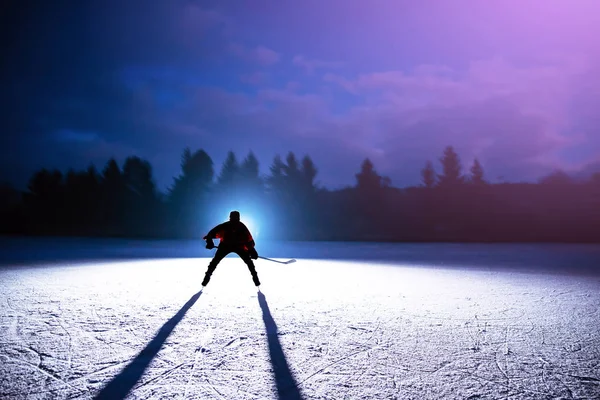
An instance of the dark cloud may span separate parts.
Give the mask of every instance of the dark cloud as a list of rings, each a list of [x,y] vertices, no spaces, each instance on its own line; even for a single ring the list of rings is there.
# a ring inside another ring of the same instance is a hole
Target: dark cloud
[[[203,66],[219,59],[225,39],[224,34],[228,21],[218,13],[200,8],[192,2],[172,1],[108,1],[69,1],[49,2],[43,1],[13,2],[3,11],[1,23],[4,41],[0,80],[3,90],[0,96],[3,127],[2,151],[3,166],[14,178],[21,179],[34,168],[49,166],[64,168],[68,165],[97,162],[119,153],[122,148],[134,150],[155,147],[164,133],[148,129],[141,113],[144,106],[139,93],[126,86],[123,81],[123,71],[128,67],[137,65],[195,69],[200,73]],[[53,135],[66,129],[72,132],[94,132],[99,141],[75,146],[53,142]],[[82,153],[81,146],[88,146]]]

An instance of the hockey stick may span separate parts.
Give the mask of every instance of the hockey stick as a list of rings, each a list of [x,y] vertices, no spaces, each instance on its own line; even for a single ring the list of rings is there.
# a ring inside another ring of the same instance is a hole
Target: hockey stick
[[[258,258],[282,264],[289,264],[294,263],[298,260],[295,259],[291,259],[286,261],[281,261],[265,257],[259,256],[258,257]],[[218,246],[213,247],[217,249],[220,247]]]

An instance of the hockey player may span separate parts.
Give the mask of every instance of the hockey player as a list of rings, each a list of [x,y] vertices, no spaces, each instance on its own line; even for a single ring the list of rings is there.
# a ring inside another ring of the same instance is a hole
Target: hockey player
[[[218,225],[209,231],[207,235],[202,238],[206,241],[206,248],[211,249],[216,248],[213,241],[215,238],[220,240],[219,245],[215,254],[208,266],[202,285],[204,288],[209,282],[212,274],[222,259],[226,257],[229,253],[236,253],[247,265],[255,285],[260,287],[260,282],[252,260],[258,259],[258,254],[255,248],[255,243],[251,233],[248,229],[240,220],[240,213],[237,211],[230,211],[229,221]]]

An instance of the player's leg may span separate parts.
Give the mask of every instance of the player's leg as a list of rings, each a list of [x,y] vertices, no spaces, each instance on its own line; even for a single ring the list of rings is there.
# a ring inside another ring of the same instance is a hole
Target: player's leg
[[[213,258],[210,262],[207,269],[205,276],[202,282],[202,286],[207,286],[213,273],[220,262],[228,253],[230,252],[224,249],[218,248]]]
[[[253,261],[251,258],[249,253],[244,251],[236,251],[236,254],[244,261],[248,268],[251,274],[253,281],[256,286],[260,286],[260,281],[257,274]]]

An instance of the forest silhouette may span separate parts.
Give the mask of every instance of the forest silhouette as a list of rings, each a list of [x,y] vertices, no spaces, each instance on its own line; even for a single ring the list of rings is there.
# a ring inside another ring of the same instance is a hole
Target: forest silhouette
[[[579,182],[563,172],[558,171],[533,183],[488,182],[482,164],[476,159],[466,169],[452,146],[448,146],[440,157],[438,169],[432,161],[426,161],[421,172],[421,186],[395,188],[388,177],[380,175],[370,159],[364,159],[355,176],[355,185],[333,191],[316,184],[318,169],[309,156],[298,157],[291,151],[284,158],[275,155],[267,175],[260,175],[258,160],[251,151],[242,161],[231,150],[218,173],[210,156],[203,150],[184,149],[181,160],[181,170],[165,194],[158,190],[153,177],[153,169],[149,162],[136,156],[128,157],[121,166],[111,158],[100,172],[93,166],[81,171],[38,170],[30,179],[27,190],[21,192],[6,184],[0,186],[0,235],[69,236],[148,238],[201,238],[218,219],[215,215],[226,216],[231,209],[242,209],[242,221],[246,209],[254,210],[266,222],[261,231],[261,238],[289,240],[343,241],[530,242],[600,242],[600,173]]]

